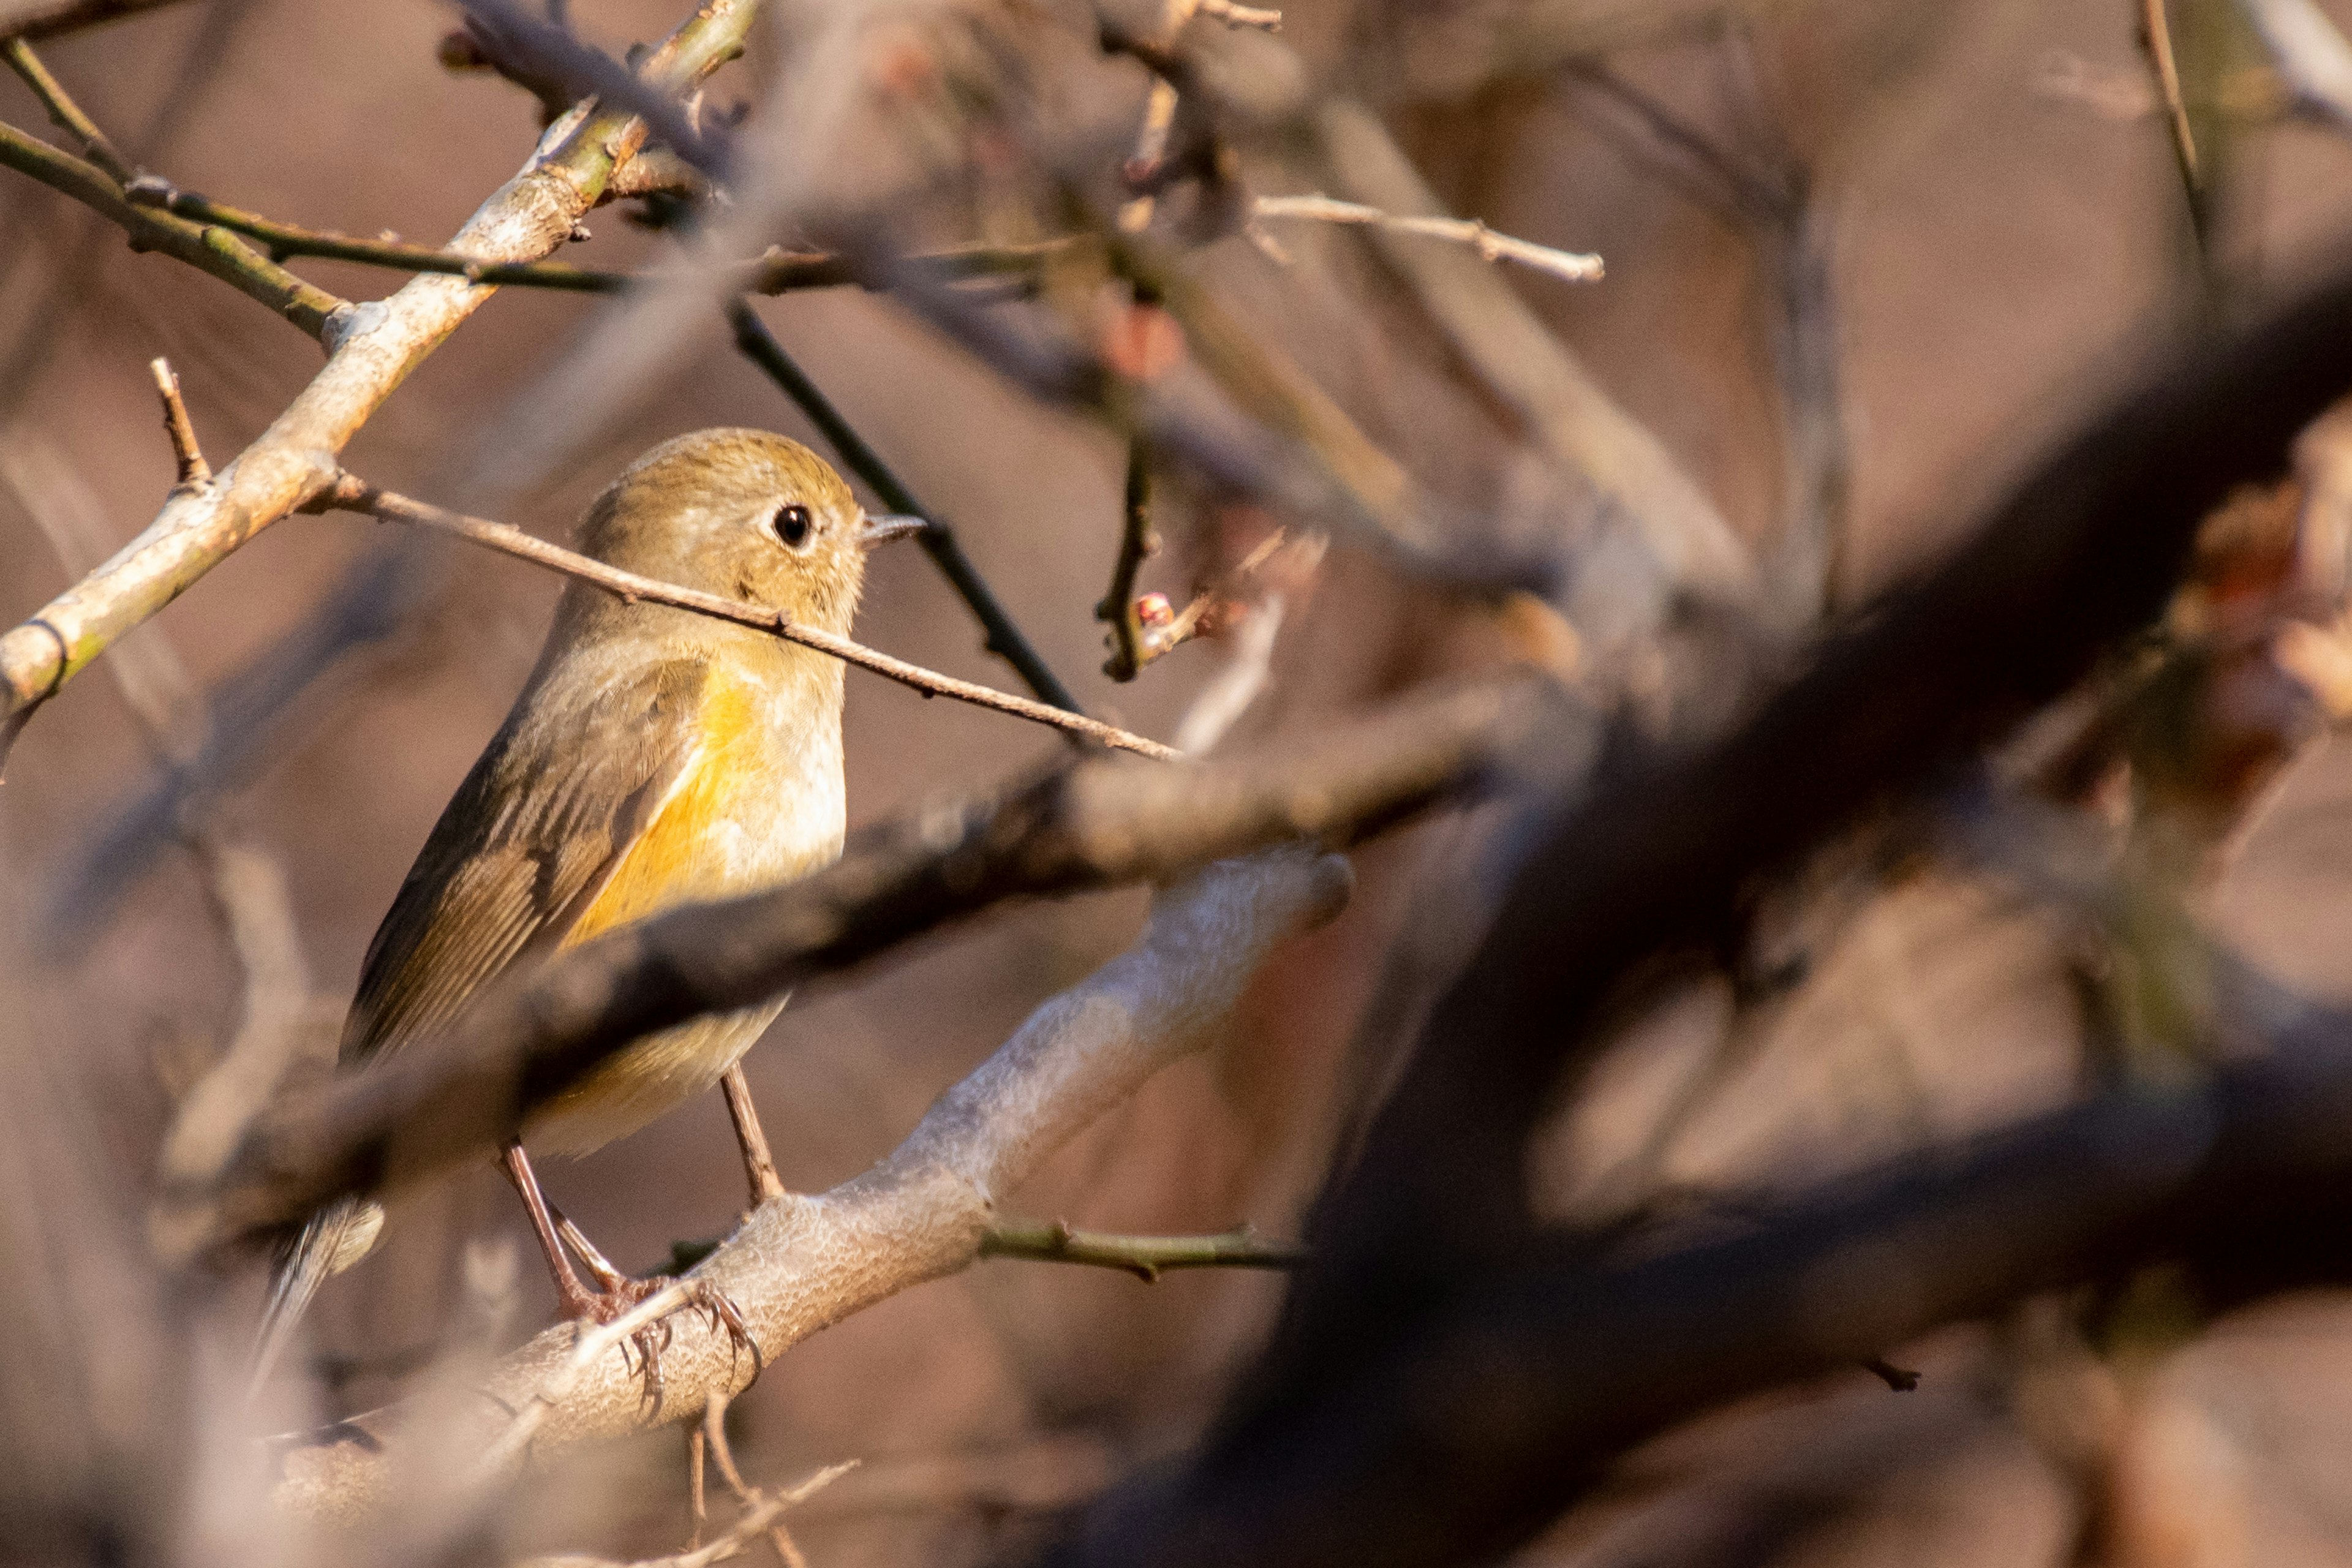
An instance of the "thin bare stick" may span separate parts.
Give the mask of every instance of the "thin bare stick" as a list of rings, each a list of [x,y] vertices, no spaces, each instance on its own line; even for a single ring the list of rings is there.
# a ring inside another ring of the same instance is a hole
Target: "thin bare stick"
[[[2339,132],[2352,132],[2352,45],[2312,0],[2240,0],[2240,6],[2256,30],[2298,105],[2332,121]]]
[[[578,1324],[572,1325],[576,1337],[571,1353],[530,1392],[521,1407],[484,1452],[478,1469],[484,1479],[501,1477],[514,1469],[550,1411],[561,1405],[583,1375],[608,1352],[623,1347],[634,1334],[693,1303],[695,1289],[686,1280],[674,1280],[613,1321],[583,1331]]]
[[[889,1159],[828,1193],[766,1204],[691,1275],[737,1302],[770,1362],[812,1334],[898,1290],[969,1267],[993,1219],[998,1194],[1013,1189],[1045,1158],[1166,1066],[1204,1047],[1278,943],[1329,920],[1345,901],[1349,879],[1344,862],[1296,846],[1216,864],[1157,896],[1150,923],[1135,948],[1045,1005],[986,1062],[941,1097]],[[469,1452],[477,1440],[510,1466],[594,1441],[644,1430],[641,1381],[609,1356],[559,1326],[504,1358],[454,1426],[419,1422],[398,1407],[352,1418],[281,1452],[276,1498],[289,1512],[358,1521],[402,1495],[398,1480],[429,1441],[441,1452]],[[700,1416],[714,1395],[747,1386],[753,1368],[694,1314],[682,1315],[664,1360],[665,1420],[681,1424]],[[1158,778],[1170,770],[1121,770]]]
[[[1604,262],[1598,254],[1569,252],[1496,232],[1481,220],[1395,215],[1373,206],[1318,195],[1286,196],[1260,196],[1252,205],[1254,220],[1307,220],[1379,227],[1394,233],[1414,235],[1465,246],[1490,263],[1507,260],[1571,281],[1597,281],[1604,276]]]
[[[179,485],[185,487],[205,485],[211,480],[212,471],[203,454],[180,389],[179,380],[165,358],[159,357],[151,362],[151,369],[163,405],[164,426],[174,452]]]
[[[2199,152],[2184,97],[2169,26],[2167,0],[2141,0],[2143,38],[2164,102],[2173,149],[2194,218],[2200,247],[2204,245],[2206,222],[2204,181]]]
[[[128,182],[124,193],[131,204],[259,239],[273,260],[309,257],[409,271],[460,276],[475,283],[604,294],[661,284],[688,274],[599,268],[546,260],[502,262],[387,236],[371,239],[287,223],[192,192],[150,173]],[[790,251],[778,247],[719,274],[730,290],[771,295],[804,289],[856,286],[863,280],[844,258],[830,253]],[[1093,241],[1082,235],[1023,245],[956,247],[908,258],[908,266],[933,270],[943,280],[960,281],[1033,275],[1055,257]]]
[[[625,1563],[575,1553],[523,1560],[518,1568],[707,1568],[741,1554],[764,1534],[776,1542],[789,1568],[806,1568],[803,1561],[777,1521],[782,1514],[856,1468],[855,1460],[823,1468],[793,1489],[772,1494],[753,1492],[751,1506],[727,1531],[709,1543],[684,1552]]]
[[[121,18],[177,4],[180,0],[63,0],[56,5],[23,8],[5,26],[9,33],[36,41],[64,36]]]
[[[1015,1221],[993,1225],[980,1243],[980,1256],[1100,1267],[1129,1272],[1150,1284],[1167,1270],[1201,1268],[1291,1268],[1304,1263],[1307,1256],[1304,1247],[1263,1240],[1246,1225],[1217,1235],[1166,1237],[1125,1236],[1076,1230],[1061,1221],[1043,1223]]]
[[[505,524],[467,516],[373,487],[343,473],[318,499],[318,503],[443,531],[580,579],[624,599],[656,603],[752,627],[826,654],[933,696],[945,696],[1035,722],[1117,749],[1168,762],[1181,758],[1173,748],[1074,712],[924,668],[771,611],[612,567]]]
[[[1142,437],[1130,437],[1123,501],[1123,523],[1120,543],[1108,590],[1096,608],[1096,618],[1109,626],[1110,656],[1102,668],[1113,680],[1132,681],[1146,661],[1143,630],[1136,602],[1135,584],[1142,563],[1159,550],[1159,542],[1150,526],[1149,450]]]
[[[0,56],[41,101],[52,122],[79,140],[89,161],[120,184],[130,181],[134,171],[94,121],[72,99],[59,81],[47,70],[21,36],[0,41]]]
[[[1197,14],[1211,16],[1232,26],[1251,27],[1272,33],[1281,31],[1283,16],[1279,10],[1258,8],[1234,4],[1233,0],[1194,0],[1193,9]]]
[[[97,208],[139,238],[225,278],[315,332],[331,350],[327,364],[212,486],[174,493],[149,526],[116,556],[0,637],[0,746],[13,740],[35,710],[130,629],[146,620],[250,539],[318,494],[336,478],[335,457],[414,369],[495,291],[443,277],[416,277],[391,298],[355,308],[285,273],[233,234],[131,205],[103,171],[7,127],[0,127],[0,160]],[[566,242],[613,173],[644,144],[647,124],[624,109],[585,106],[549,130],[524,169],[482,204],[451,243],[489,260],[541,259]],[[739,53],[756,0],[709,0],[646,58],[633,97],[682,91]]]
[[[783,348],[747,300],[732,301],[728,314],[738,349],[773,380],[811,420],[845,465],[866,482],[890,510],[926,518],[929,525],[917,541],[982,625],[985,649],[1008,662],[1037,699],[1073,712],[1080,711],[1077,700],[1034,647],[961,546],[950,526],[923,504]]]
[[[755,1508],[765,1500],[762,1492],[747,1485],[734,1458],[723,1423],[733,1396],[723,1389],[713,1394],[708,1403],[702,1424],[696,1434],[707,1446],[727,1485],[739,1501]],[[785,1568],[805,1568],[805,1560],[789,1532],[779,1521],[768,1524],[768,1537]],[[736,1530],[745,1528],[740,1521]]]

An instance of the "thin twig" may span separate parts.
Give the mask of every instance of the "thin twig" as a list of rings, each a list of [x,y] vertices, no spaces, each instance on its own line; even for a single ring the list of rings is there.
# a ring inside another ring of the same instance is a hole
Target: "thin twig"
[[[1211,16],[1232,26],[1250,27],[1271,33],[1282,30],[1283,14],[1279,10],[1258,8],[1234,4],[1233,0],[1193,0],[1192,9],[1198,14]]]
[[[180,0],[63,0],[58,5],[20,16],[7,25],[10,33],[36,42],[67,35],[128,16],[177,4]]]
[[[89,161],[118,183],[127,183],[133,175],[132,167],[37,57],[22,36],[0,42],[0,55],[42,102],[53,123],[79,140]]]
[[[1149,1284],[1167,1270],[1201,1268],[1291,1268],[1305,1263],[1307,1254],[1302,1247],[1262,1240],[1246,1224],[1219,1235],[1163,1237],[1127,1236],[1081,1231],[1059,1222],[1001,1222],[992,1227],[980,1242],[980,1256],[1099,1267],[1130,1272]]]
[[[559,1406],[583,1375],[607,1352],[622,1347],[636,1332],[690,1305],[696,1300],[695,1287],[687,1280],[673,1280],[613,1321],[588,1330],[574,1323],[575,1341],[571,1354],[536,1388],[480,1458],[477,1473],[487,1479],[503,1477],[519,1462],[550,1411]]]
[[[2352,44],[2313,0],[2240,0],[2241,8],[2252,22],[2298,104],[2332,121],[2340,132],[2352,132]]]
[[[1278,943],[1332,918],[1345,900],[1349,879],[1344,862],[1293,845],[1211,867],[1158,894],[1147,930],[1133,949],[1042,1006],[992,1058],[940,1099],[888,1160],[826,1194],[763,1205],[692,1276],[738,1303],[771,1361],[817,1331],[903,1289],[968,1268],[994,1216],[994,1193],[1015,1189],[1038,1163],[1165,1067],[1204,1047]],[[545,1411],[531,1437],[531,1457],[545,1461],[579,1444],[644,1430],[640,1380],[607,1355],[594,1359],[553,1406],[546,1402],[553,1376],[578,1359],[571,1331],[558,1327],[503,1359],[452,1426],[425,1425],[393,1409],[337,1425],[282,1456],[276,1498],[289,1511],[352,1520],[415,1495],[401,1485],[427,1443],[470,1453],[512,1424],[506,1409]],[[691,1313],[675,1320],[676,1338],[664,1357],[667,1419],[680,1424],[700,1415],[712,1395],[746,1386],[751,1371],[727,1337]],[[1174,781],[1174,770],[1120,768],[1134,778]]]
[[[378,489],[346,473],[340,475],[314,504],[366,513],[389,521],[432,528],[583,580],[621,598],[665,605],[749,626],[826,654],[934,696],[945,696],[1048,726],[1112,748],[1165,761],[1180,760],[1181,754],[1164,744],[1067,710],[929,670],[771,611],[613,567],[505,524],[467,516]]]
[[[1140,435],[1130,438],[1123,500],[1123,523],[1120,543],[1108,590],[1095,610],[1096,618],[1109,626],[1110,657],[1103,666],[1105,674],[1120,682],[1134,680],[1146,660],[1142,626],[1136,603],[1135,585],[1142,563],[1159,551],[1160,542],[1150,528],[1149,449]]]
[[[1252,205],[1253,220],[1293,219],[1381,227],[1391,232],[1420,236],[1465,246],[1489,262],[1507,260],[1571,281],[1597,281],[1604,276],[1604,263],[1598,254],[1569,252],[1497,233],[1481,220],[1395,215],[1370,205],[1312,195],[1289,196],[1261,196]]]
[[[734,1458],[725,1429],[725,1417],[733,1397],[728,1390],[714,1391],[707,1404],[702,1424],[696,1434],[715,1461],[725,1482],[739,1501],[756,1510],[764,1500],[762,1492],[747,1485]],[[784,1526],[771,1517],[766,1534],[785,1568],[806,1568],[805,1559]],[[730,1533],[741,1531],[746,1541],[758,1531],[756,1525],[748,1530],[740,1520]]]
[[[328,363],[213,486],[174,493],[143,531],[111,560],[0,637],[0,750],[16,738],[33,711],[127,632],[169,604],[221,561],[334,481],[336,456],[404,380],[495,291],[442,277],[415,277],[390,298],[356,310],[268,263],[235,234],[132,205],[101,171],[20,132],[0,126],[0,160],[96,207],[142,241],[222,276],[313,331],[330,349]],[[648,125],[622,107],[583,105],[543,135],[522,171],[481,203],[451,245],[498,260],[541,258],[566,241],[604,189],[606,179],[644,144]],[[633,98],[686,89],[740,53],[757,0],[709,0],[646,58]]]
[[[456,275],[476,283],[605,294],[670,281],[674,275],[661,270],[634,271],[583,267],[557,261],[499,262],[390,237],[370,239],[286,223],[186,190],[150,173],[129,182],[125,194],[131,203],[260,239],[273,260],[309,257],[404,270]],[[772,249],[719,274],[729,290],[771,295],[805,289],[858,285],[862,280],[842,258],[827,253]],[[1034,274],[1056,255],[1091,241],[1090,237],[1076,236],[1026,245],[959,247],[909,258],[909,265],[935,269],[941,278],[955,281]]]
[[[1082,711],[1076,698],[1043,660],[964,552],[950,527],[919,500],[784,350],[748,302],[738,300],[729,307],[738,349],[760,366],[797,405],[850,468],[872,489],[888,510],[925,518],[929,524],[918,542],[982,625],[985,649],[1008,662],[1040,700],[1074,713]]]
[[[203,454],[180,389],[179,380],[165,358],[159,357],[151,362],[151,371],[163,405],[163,423],[175,456],[179,486],[200,486],[209,482],[213,472]]]
[[[707,1568],[743,1553],[764,1533],[778,1545],[788,1568],[805,1568],[805,1563],[776,1521],[788,1510],[856,1467],[855,1460],[824,1468],[792,1489],[771,1494],[753,1491],[751,1506],[727,1531],[709,1543],[680,1553],[623,1563],[604,1559],[570,1554],[526,1560],[519,1568]]]
[[[132,205],[123,195],[120,185],[101,169],[5,123],[0,123],[0,166],[10,167],[95,210],[125,231],[134,248],[168,254],[236,287],[316,338],[323,335],[331,318],[350,309],[345,301],[273,264],[234,234]]]
[[[2169,26],[2167,0],[2141,0],[2143,41],[2165,105],[2171,142],[2189,205],[2200,251],[2206,247],[2208,216],[2205,184],[2200,154],[2184,97]]]

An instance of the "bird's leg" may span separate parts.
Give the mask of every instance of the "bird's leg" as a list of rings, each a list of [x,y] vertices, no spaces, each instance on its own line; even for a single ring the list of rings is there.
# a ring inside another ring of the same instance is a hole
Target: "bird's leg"
[[[563,1317],[600,1323],[611,1322],[663,1288],[666,1279],[637,1279],[616,1268],[573,1224],[548,1203],[519,1141],[502,1150],[502,1166],[525,1203],[549,1264]],[[738,1309],[717,1287],[697,1280],[691,1284],[689,1304],[699,1308],[730,1337],[730,1350],[748,1349],[757,1373],[764,1361]],[[672,1337],[667,1321],[648,1324],[631,1336],[642,1369],[646,1404],[657,1414],[662,1400],[661,1353]],[[568,1246],[588,1268],[599,1289],[591,1291],[580,1279],[563,1248]]]
[[[596,1297],[581,1281],[559,1238],[558,1225],[571,1226],[553,1213],[536,1178],[535,1173],[520,1142],[509,1142],[501,1151],[501,1166],[524,1203],[544,1256],[565,1318],[593,1317]]]
[[[772,1199],[782,1196],[786,1189],[780,1179],[745,1077],[739,1062],[730,1067],[720,1081],[743,1158],[751,1205],[754,1209]]]

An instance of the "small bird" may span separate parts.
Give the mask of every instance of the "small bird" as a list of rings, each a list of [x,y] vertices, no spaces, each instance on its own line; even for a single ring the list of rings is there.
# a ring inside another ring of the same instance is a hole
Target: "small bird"
[[[647,602],[623,602],[582,581],[568,584],[538,662],[510,712],[440,816],[370,945],[341,1040],[341,1066],[352,1068],[448,1026],[477,991],[509,969],[680,904],[733,896],[801,878],[839,857],[845,818],[842,724],[844,668],[837,659],[745,626]],[[646,452],[591,505],[579,530],[583,549],[608,565],[729,597],[838,635],[850,630],[871,545],[921,530],[921,519],[868,517],[836,472],[802,444],[766,432],[726,427],[680,437]],[[635,1041],[539,1110],[523,1131],[542,1151],[587,1153],[724,1080],[754,1205],[781,1192],[738,1061],[783,1006],[781,1001],[678,1026]],[[267,1378],[320,1282],[365,1256],[383,1221],[376,1205],[346,1198],[317,1213],[283,1252],[255,1356],[255,1386]],[[653,1289],[615,1270],[544,1197],[520,1139],[503,1150],[502,1165],[526,1205],[566,1316],[609,1321]],[[584,1285],[564,1252],[569,1245],[597,1283]],[[740,1335],[731,1306],[705,1300]],[[649,1340],[643,1341],[649,1385],[658,1388]]]

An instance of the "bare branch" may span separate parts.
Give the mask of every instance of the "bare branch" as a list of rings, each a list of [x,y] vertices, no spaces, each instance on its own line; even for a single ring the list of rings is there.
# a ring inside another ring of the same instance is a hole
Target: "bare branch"
[[[726,1011],[813,983],[1009,898],[1051,895],[1180,875],[1215,858],[1294,839],[1349,843],[1479,783],[1539,726],[1548,745],[1591,744],[1590,720],[1538,682],[1525,679],[1424,693],[1289,747],[1210,763],[1147,766],[1111,758],[1049,775],[1010,795],[934,804],[856,833],[838,863],[781,889],[673,912],[579,946],[488,993],[447,1035],[417,1043],[264,1119],[216,1186],[166,1192],[158,1227],[180,1257],[301,1218],[334,1195],[404,1183],[488,1153],[546,1100],[630,1041],[702,1012]]]
[[[28,0],[0,5],[0,36],[14,36],[38,42],[179,3],[179,0]]]
[[[2332,121],[2339,130],[2352,133],[2352,45],[2312,0],[2240,0],[2241,8],[2252,22],[2299,104]]]
[[[1095,616],[1110,627],[1111,654],[1103,669],[1113,680],[1132,681],[1146,661],[1142,627],[1136,603],[1135,585],[1142,563],[1159,550],[1160,542],[1150,527],[1149,449],[1140,437],[1130,438],[1124,490],[1120,542],[1108,590],[1096,607]]]
[[[1255,219],[1293,219],[1379,227],[1391,233],[1419,236],[1468,247],[1487,262],[1508,260],[1570,281],[1598,281],[1605,275],[1602,258],[1596,254],[1570,252],[1496,233],[1480,220],[1433,216],[1400,216],[1370,205],[1314,195],[1292,196],[1260,196],[1251,209]]]
[[[869,486],[890,510],[925,518],[929,525],[917,541],[982,625],[985,649],[1008,662],[1040,700],[1073,712],[1081,710],[1075,697],[1046,664],[1004,608],[960,543],[951,527],[921,502],[784,350],[748,302],[738,300],[730,305],[729,313],[738,349],[758,364],[800,407],[847,467]]]
[[[41,101],[54,124],[75,137],[82,145],[85,157],[118,184],[129,183],[133,173],[129,163],[35,55],[24,37],[16,36],[0,42],[0,55]]]
[[[2180,177],[2189,200],[2200,249],[2206,245],[2210,216],[2205,175],[2189,110],[2185,101],[2170,30],[2168,0],[2141,0],[2141,38],[2166,110],[2167,123]]]
[[[822,652],[933,696],[944,696],[1045,725],[1111,748],[1164,761],[1180,760],[1175,749],[1076,713],[950,677],[887,656],[852,640],[724,596],[671,584],[603,563],[508,525],[450,511],[371,486],[343,473],[314,502],[446,532],[593,584],[620,598],[660,604],[746,626]]]
[[[991,1227],[980,1244],[980,1256],[1092,1266],[1130,1272],[1149,1284],[1168,1270],[1202,1268],[1291,1268],[1306,1260],[1303,1247],[1265,1241],[1245,1225],[1219,1235],[1179,1237],[1136,1237],[1082,1231],[1057,1221],[1050,1223],[1001,1222]]]
[[[772,1494],[751,1490],[745,1511],[725,1532],[706,1544],[683,1552],[622,1564],[604,1559],[570,1554],[527,1559],[519,1568],[706,1568],[742,1554],[764,1535],[775,1541],[788,1568],[806,1568],[793,1561],[798,1552],[787,1550],[789,1538],[782,1536],[779,1522],[782,1514],[856,1468],[856,1460],[822,1468],[796,1486]]]
[[[1412,287],[1435,321],[1495,394],[1517,413],[1533,437],[1633,521],[1667,586],[1735,607],[1753,605],[1759,586],[1754,561],[1709,500],[1646,427],[1631,418],[1547,330],[1506,282],[1454,253],[1395,241],[1381,228],[1384,253]],[[1434,195],[1376,118],[1360,104],[1335,100],[1314,116],[1313,126],[1342,186],[1366,204],[1391,213],[1440,214]]]
[[[998,1199],[1060,1144],[1169,1063],[1202,1047],[1276,943],[1328,919],[1344,900],[1349,877],[1342,860],[1289,847],[1214,866],[1161,894],[1138,946],[1039,1009],[1009,1042],[935,1104],[897,1152],[866,1173],[819,1197],[790,1195],[762,1205],[691,1278],[723,1291],[740,1310],[767,1363],[814,1331],[908,1286],[961,1269],[977,1258]],[[488,1452],[514,1424],[500,1409],[538,1411],[530,1435],[533,1459],[638,1429],[644,1418],[639,1382],[610,1353],[585,1365],[558,1400],[534,1398],[572,1358],[575,1335],[569,1326],[550,1330],[501,1362],[467,1411],[472,1436],[434,1427],[436,1447],[470,1440]],[[299,1513],[356,1521],[390,1496],[403,1468],[417,1460],[402,1408],[341,1423],[283,1454],[279,1502]],[[740,1390],[752,1374],[751,1363],[692,1315],[678,1319],[664,1363],[667,1421],[694,1420],[713,1394]]]
[[[205,489],[175,493],[147,530],[110,562],[0,639],[0,736],[12,740],[33,710],[127,630],[152,616],[247,540],[325,489],[335,478],[334,457],[421,361],[496,290],[458,279],[425,275],[413,279],[391,299],[334,314],[331,332],[324,311],[316,323],[331,351],[328,363],[267,430]],[[646,135],[645,122],[614,110],[576,114],[551,129],[527,167],[488,200],[459,232],[452,246],[488,261],[540,258],[562,244],[593,205],[616,163],[634,153]],[[100,171],[0,127],[0,159],[94,205],[116,221],[219,273],[224,255],[246,258],[222,274],[255,293],[252,277],[289,278],[232,235],[131,205]],[[646,84],[666,93],[698,79],[736,53],[753,8],[751,0],[708,0],[643,66]],[[300,284],[304,300],[331,298]]]
[[[491,262],[464,252],[384,237],[369,239],[288,224],[179,187],[152,174],[130,181],[125,193],[131,203],[260,239],[273,260],[306,256],[416,272],[456,275],[476,283],[612,295],[689,275],[656,270],[633,272],[547,261]],[[843,258],[830,254],[772,248],[763,255],[719,273],[723,287],[735,291],[771,295],[801,289],[859,285],[863,281]],[[958,247],[908,258],[909,266],[934,271],[943,280],[961,281],[1032,276],[1055,257],[1093,242],[1088,236],[1024,245]]]
[[[346,301],[299,279],[268,260],[234,235],[132,205],[104,171],[5,124],[0,124],[0,166],[10,167],[89,206],[124,230],[135,248],[170,255],[232,285],[316,338],[323,335],[330,321],[350,310]],[[24,698],[10,671],[11,712]],[[0,647],[0,668],[8,662],[7,649]]]
[[[164,426],[174,452],[179,486],[200,486],[210,482],[212,471],[203,454],[180,389],[179,381],[166,359],[159,357],[151,362],[150,368],[163,405]]]

